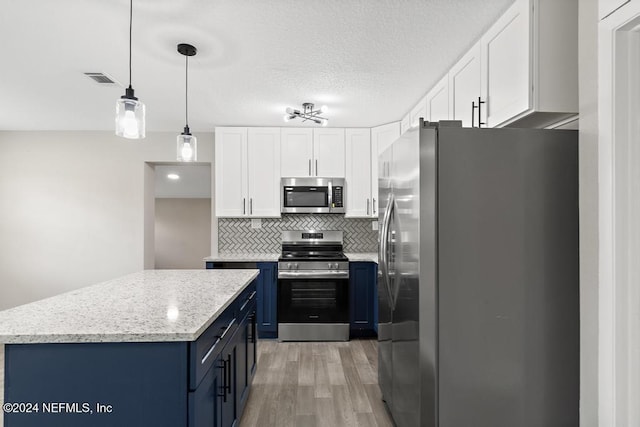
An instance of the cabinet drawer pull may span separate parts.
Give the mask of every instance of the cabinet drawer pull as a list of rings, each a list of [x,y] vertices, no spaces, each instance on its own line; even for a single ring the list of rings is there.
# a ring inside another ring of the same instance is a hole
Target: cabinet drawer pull
[[[229,354],[227,360],[226,365],[227,367],[228,379],[226,382],[226,389],[228,394],[231,394],[231,354]]]
[[[213,345],[210,348],[202,359],[200,364],[204,364],[206,361],[211,355],[217,344],[225,337],[227,333],[236,321],[235,317],[228,325],[225,329],[221,336],[217,338]]]
[[[256,293],[256,291],[253,291],[247,298],[243,304],[240,309],[241,313],[244,310],[247,305],[255,295]]]

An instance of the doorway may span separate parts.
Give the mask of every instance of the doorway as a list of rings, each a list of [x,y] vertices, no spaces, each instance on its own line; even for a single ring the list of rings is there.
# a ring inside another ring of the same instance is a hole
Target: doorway
[[[203,258],[210,255],[212,218],[211,211],[211,164],[188,164],[180,163],[170,164],[165,163],[154,165],[154,269],[204,269]]]

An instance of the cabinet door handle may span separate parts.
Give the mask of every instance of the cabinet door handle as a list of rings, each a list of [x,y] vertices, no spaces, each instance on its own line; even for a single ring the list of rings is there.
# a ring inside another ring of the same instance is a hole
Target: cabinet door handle
[[[374,197],[373,200],[372,207],[373,211],[373,215],[376,215],[376,200]]]
[[[228,373],[228,381],[226,384],[226,389],[228,394],[231,394],[231,352],[228,356],[226,364]]]
[[[474,101],[472,101],[472,128],[475,127],[475,109],[477,108]]]
[[[246,213],[246,200],[245,198],[241,199],[243,200],[242,205],[243,203],[243,215],[247,214]]]
[[[227,395],[226,391],[227,387],[227,364],[226,360],[222,359],[222,365],[218,368],[223,370],[223,384],[220,388],[222,389],[222,394],[217,395],[223,398],[223,402],[227,403]]]
[[[480,128],[487,123],[483,122],[482,123],[481,107],[482,109],[481,105],[485,103],[485,101],[482,101],[480,96],[479,98],[478,96],[478,113],[479,121],[478,119],[479,124],[478,128]]]
[[[370,202],[369,198],[367,198],[366,203],[366,215],[368,216],[370,213]]]
[[[315,176],[318,176],[318,161],[316,158],[315,163]]]
[[[250,214],[253,214],[252,203],[252,198],[250,198]]]
[[[311,169],[311,159],[308,160],[309,176],[312,176]]]

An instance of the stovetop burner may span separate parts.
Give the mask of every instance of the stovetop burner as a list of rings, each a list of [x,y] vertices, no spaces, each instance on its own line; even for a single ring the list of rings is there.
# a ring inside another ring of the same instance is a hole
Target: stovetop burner
[[[315,262],[320,261],[345,262],[349,260],[343,253],[343,235],[342,231],[328,231],[306,230],[288,231],[283,232],[283,236],[282,253],[278,261],[295,262]]]
[[[283,261],[348,261],[348,259],[343,252],[283,252],[278,260]]]

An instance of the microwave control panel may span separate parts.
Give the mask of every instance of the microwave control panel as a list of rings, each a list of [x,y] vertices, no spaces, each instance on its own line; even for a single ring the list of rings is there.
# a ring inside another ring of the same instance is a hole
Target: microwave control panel
[[[340,208],[344,207],[343,194],[343,187],[341,186],[336,186],[332,187],[332,208]]]

